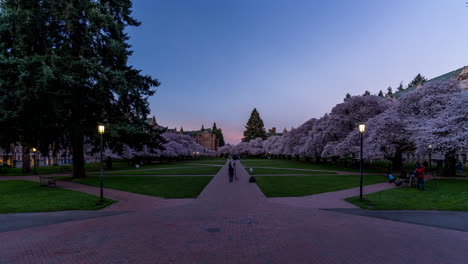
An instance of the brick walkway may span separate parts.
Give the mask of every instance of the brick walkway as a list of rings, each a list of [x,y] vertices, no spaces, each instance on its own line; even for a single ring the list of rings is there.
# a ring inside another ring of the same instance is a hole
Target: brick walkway
[[[237,163],[239,180],[228,184],[227,167],[223,167],[197,199],[168,200],[116,191],[105,190],[109,197],[123,201],[105,210],[134,210],[134,213],[103,217],[0,233],[0,263],[158,263],[211,263],[215,264],[232,263],[260,263],[264,264],[309,263],[465,263],[468,258],[468,233],[322,210],[309,206],[297,206],[289,201],[265,198],[256,185],[247,182],[248,173]],[[92,193],[98,188],[69,183],[67,188]],[[346,190],[334,194],[343,196]],[[323,193],[321,200],[326,199]]]

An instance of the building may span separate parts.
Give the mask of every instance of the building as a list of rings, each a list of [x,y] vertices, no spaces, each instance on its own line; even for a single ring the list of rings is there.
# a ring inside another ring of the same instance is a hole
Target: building
[[[24,163],[29,163],[30,167],[38,166],[67,165],[72,165],[72,156],[70,152],[65,150],[59,151],[58,153],[54,153],[51,151],[45,156],[38,151],[31,148],[28,150],[19,145],[11,144],[10,149],[6,150],[0,149],[0,167],[6,166],[14,168],[22,168]],[[86,160],[87,163],[92,161]]]
[[[288,132],[285,127],[282,133],[277,133],[276,128],[277,127],[271,127],[273,128],[267,130],[269,131],[266,134],[267,138],[273,136],[281,136],[287,133]]]
[[[184,131],[182,126],[178,132],[177,128],[171,129],[162,126],[158,124],[155,116],[147,119],[148,123],[155,129],[162,130],[169,132],[178,133],[183,133],[184,135],[188,135],[195,139],[196,142],[205,148],[205,150],[217,151],[219,148],[219,141],[216,137],[216,135],[212,133],[212,128],[205,129],[203,124],[200,130],[188,131]]]
[[[465,89],[468,89],[468,66],[464,66],[464,67],[458,69],[454,71],[450,72],[429,80],[424,83],[428,83],[437,80],[449,80],[451,79],[460,81],[460,86]],[[418,85],[412,86],[405,89],[401,91],[395,92],[393,95],[394,98],[399,98],[403,95],[415,89],[417,89],[423,86],[424,85],[419,84]]]

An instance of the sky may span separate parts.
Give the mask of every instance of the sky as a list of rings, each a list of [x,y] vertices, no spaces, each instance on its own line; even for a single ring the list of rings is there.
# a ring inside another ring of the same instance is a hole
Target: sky
[[[133,0],[133,16],[143,24],[139,27],[128,28],[130,43],[134,52],[129,61],[135,68],[159,80],[161,84],[156,90],[156,94],[149,99],[151,111],[160,125],[187,130],[199,130],[202,124],[210,128],[214,122],[222,129],[226,142],[235,144],[239,142],[252,109],[257,108],[267,129],[275,126],[279,132],[286,128],[297,127],[311,118],[319,118],[343,101],[345,94],[360,95],[367,90],[375,94],[391,86],[394,90],[402,80],[406,86],[418,72],[430,79],[468,65],[468,8],[465,0],[398,0],[386,1],[364,0],[324,0],[320,1],[308,0]]]

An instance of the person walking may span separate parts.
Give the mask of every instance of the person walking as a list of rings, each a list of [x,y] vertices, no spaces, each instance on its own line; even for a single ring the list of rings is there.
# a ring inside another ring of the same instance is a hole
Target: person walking
[[[236,161],[235,163],[234,161],[234,167],[233,165],[234,169],[234,175],[233,173],[234,176],[234,180],[238,180],[237,173]]]
[[[229,179],[229,183],[231,183],[233,181],[234,169],[231,162],[229,164],[228,173]]]
[[[423,190],[424,192],[424,172],[426,168],[425,166],[418,166],[420,167],[416,169],[417,178],[418,180],[417,185],[417,189],[419,190]]]

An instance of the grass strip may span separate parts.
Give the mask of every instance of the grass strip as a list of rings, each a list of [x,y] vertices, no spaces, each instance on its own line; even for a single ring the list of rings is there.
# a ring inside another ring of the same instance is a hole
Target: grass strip
[[[12,180],[10,181],[0,181],[0,213],[12,213],[35,212],[45,212],[69,210],[95,210],[103,208],[115,202],[114,200],[107,199],[103,205],[96,206],[99,197],[92,195],[75,191],[58,188],[39,187],[39,183],[21,180]]]
[[[117,190],[148,195],[166,198],[193,198],[197,197],[213,177],[209,176],[171,176],[167,177],[161,176],[162,177],[140,176],[104,176],[104,187]],[[74,182],[97,187],[99,186],[99,177],[88,177],[86,178],[73,180]]]
[[[346,199],[348,201],[364,209],[381,210],[433,210],[456,211],[468,211],[468,180],[437,179],[437,180],[428,181],[425,186],[425,191],[420,191],[414,188],[396,188],[370,194],[364,196],[365,199],[361,201],[358,196]]]
[[[359,186],[359,175],[328,175],[322,176],[318,175],[313,177],[309,176],[257,176],[257,183],[264,194],[268,197],[290,197],[303,196],[327,192],[335,191],[357,187]],[[385,182],[386,178],[380,175],[365,175],[363,179],[363,184],[368,185],[378,183]]]

